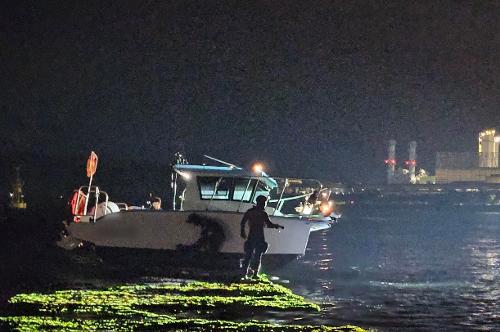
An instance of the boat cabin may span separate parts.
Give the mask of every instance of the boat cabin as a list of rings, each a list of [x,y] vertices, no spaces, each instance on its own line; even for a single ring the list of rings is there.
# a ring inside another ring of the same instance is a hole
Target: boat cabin
[[[273,206],[267,206],[266,210],[269,215],[284,217],[315,218],[319,220],[330,217],[333,210],[333,202],[329,201],[330,191],[323,187],[318,180],[310,179],[271,178],[262,170],[249,171],[209,156],[204,156],[212,160],[222,163],[224,166],[193,165],[185,164],[181,161],[172,167],[172,202],[173,210],[188,211],[219,211],[244,213],[254,205],[257,197],[261,195],[270,197],[272,192],[276,197],[268,201]],[[96,186],[83,186],[74,192],[71,202],[72,213],[74,222],[94,222],[104,215],[126,211],[144,210],[144,206],[129,206],[124,203],[116,203],[109,201],[108,195]],[[305,181],[312,182],[318,189],[307,187],[299,190],[294,185],[298,184],[303,187]],[[278,189],[278,180],[281,185]]]
[[[197,165],[179,164],[174,166],[174,172],[173,185],[176,204],[176,209],[198,211],[221,211],[244,212],[253,206],[256,198],[260,195],[268,196],[271,190],[277,187],[277,182],[268,176],[263,172],[253,173],[238,167],[228,166],[215,166]],[[268,212],[272,213],[274,209],[270,208]]]

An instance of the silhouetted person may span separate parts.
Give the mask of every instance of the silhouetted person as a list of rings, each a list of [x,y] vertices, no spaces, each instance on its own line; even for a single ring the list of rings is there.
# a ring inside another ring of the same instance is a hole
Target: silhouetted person
[[[267,197],[261,195],[256,198],[256,205],[247,211],[244,215],[241,222],[241,237],[248,240],[245,241],[244,248],[245,255],[242,266],[245,270],[245,276],[257,277],[260,269],[262,255],[267,251],[268,244],[265,240],[264,233],[264,226],[271,228],[279,228],[284,229],[282,225],[275,224],[271,222],[268,215],[265,210],[267,202]],[[245,232],[245,225],[248,220],[249,226],[248,239]]]
[[[315,205],[319,197],[319,190],[314,190],[312,194],[311,194],[307,200],[307,203],[313,205]]]

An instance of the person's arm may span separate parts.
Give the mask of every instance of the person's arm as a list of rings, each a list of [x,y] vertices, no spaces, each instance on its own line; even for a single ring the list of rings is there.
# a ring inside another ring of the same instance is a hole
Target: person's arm
[[[284,226],[277,224],[271,222],[269,217],[266,213],[266,226],[270,228],[280,229],[284,229]]]
[[[240,234],[243,239],[246,239],[245,226],[246,223],[248,219],[247,214],[248,213],[245,213],[241,221],[241,229]]]

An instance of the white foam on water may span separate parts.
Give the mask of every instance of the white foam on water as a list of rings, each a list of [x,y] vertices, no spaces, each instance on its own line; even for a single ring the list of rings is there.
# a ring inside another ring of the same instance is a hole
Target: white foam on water
[[[500,215],[500,211],[485,211],[481,212],[477,212],[477,214],[490,215]]]
[[[395,282],[373,281],[369,281],[370,286],[381,287],[393,288],[404,289],[421,289],[444,288],[461,288],[470,286],[470,283],[466,282],[455,281],[433,282]]]

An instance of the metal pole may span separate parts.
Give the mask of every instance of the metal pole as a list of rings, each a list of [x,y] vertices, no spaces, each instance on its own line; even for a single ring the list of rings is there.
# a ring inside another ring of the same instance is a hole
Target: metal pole
[[[93,221],[95,222],[97,214],[98,200],[98,199],[100,195],[100,193],[98,187],[96,187],[95,194],[95,201],[94,214]]]
[[[89,184],[88,191],[85,203],[84,210],[84,215],[88,214],[87,213],[88,203],[90,195],[91,190],[91,186],[93,178],[93,174],[92,176],[91,174]]]
[[[207,206],[206,210],[208,211],[213,199],[215,195],[219,185],[222,179],[222,177],[218,178],[218,179],[215,184],[214,190],[208,205]]]
[[[234,168],[239,169],[241,170],[242,168],[230,163],[224,161],[207,155],[204,155],[204,157],[205,157],[212,160],[228,166]]]
[[[239,203],[239,205],[237,211],[238,213],[240,209],[240,208],[245,196],[246,192],[247,192],[252,180],[252,178],[250,178],[248,182],[245,190]]]
[[[173,188],[173,211],[177,210],[176,209],[176,204],[177,186],[177,181],[178,175],[175,171],[175,176],[173,172],[172,174],[173,182],[172,184]]]
[[[252,196],[255,196],[251,198],[255,199],[256,198],[255,195],[257,194],[258,186],[260,182],[260,180],[261,179],[257,178],[257,182],[255,186],[254,195]]]
[[[288,185],[288,178],[286,178],[285,181],[284,187],[276,205],[276,207],[274,211],[273,212],[273,217],[278,209],[280,203],[282,199],[284,192]]]

